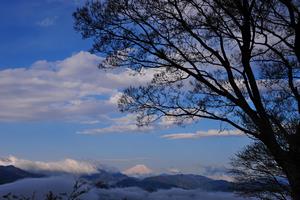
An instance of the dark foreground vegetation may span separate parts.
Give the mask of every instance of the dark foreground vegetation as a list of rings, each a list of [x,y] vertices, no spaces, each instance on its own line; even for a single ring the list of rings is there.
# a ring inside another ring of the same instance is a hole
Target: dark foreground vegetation
[[[156,123],[163,117],[171,118],[179,124],[183,124],[187,121],[196,121],[202,118],[219,121],[228,127],[237,129],[252,138],[264,144],[270,154],[285,175],[289,183],[292,199],[300,200],[300,93],[299,89],[300,69],[300,2],[295,0],[140,0],[101,0],[89,1],[74,13],[75,23],[75,29],[81,33],[84,38],[92,38],[94,42],[92,52],[104,55],[106,59],[98,66],[105,69],[114,68],[128,68],[145,73],[155,70],[156,74],[151,82],[147,85],[127,88],[119,102],[120,110],[138,114],[137,120],[140,126]]]

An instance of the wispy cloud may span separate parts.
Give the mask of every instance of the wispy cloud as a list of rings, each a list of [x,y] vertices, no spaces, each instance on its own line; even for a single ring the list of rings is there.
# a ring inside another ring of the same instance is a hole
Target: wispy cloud
[[[55,16],[51,17],[47,17],[37,22],[37,25],[41,27],[47,27],[55,25],[57,20],[58,20],[58,16]]]
[[[152,126],[143,126],[141,127],[137,125],[133,124],[128,124],[126,125],[113,125],[108,127],[93,129],[88,129],[83,131],[79,131],[78,134],[93,135],[101,134],[116,133],[120,133],[137,132],[144,132],[153,130],[155,128]]]
[[[241,131],[237,130],[228,130],[222,131],[214,129],[210,129],[212,130],[204,131],[198,131],[194,133],[181,133],[169,134],[161,136],[163,138],[175,140],[176,139],[196,139],[204,137],[208,137],[223,136],[238,136],[242,135]]]
[[[154,126],[156,125],[142,126],[138,126],[136,123],[136,117],[138,117],[134,114],[127,114],[127,115],[116,118],[107,118],[107,120],[110,124],[110,125],[105,127],[99,128],[88,129],[76,132],[79,134],[90,135],[97,135],[113,133],[135,133],[148,132],[153,130],[158,127]]]

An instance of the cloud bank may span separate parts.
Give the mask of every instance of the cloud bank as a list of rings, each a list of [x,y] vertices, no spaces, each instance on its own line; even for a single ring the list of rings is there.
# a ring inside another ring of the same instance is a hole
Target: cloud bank
[[[21,169],[32,172],[45,173],[60,173],[81,174],[90,174],[97,173],[100,166],[87,162],[74,160],[72,159],[65,159],[60,161],[54,162],[31,161],[30,160],[20,159],[16,157],[12,156],[7,157],[9,158],[0,159],[0,165],[6,166],[8,165],[12,165]]]

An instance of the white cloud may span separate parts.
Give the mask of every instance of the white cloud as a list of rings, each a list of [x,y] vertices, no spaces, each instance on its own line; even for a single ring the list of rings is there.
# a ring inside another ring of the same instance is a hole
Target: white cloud
[[[83,131],[79,131],[78,134],[92,135],[101,134],[114,133],[118,133],[139,132],[144,132],[153,130],[155,128],[152,126],[141,126],[141,127],[137,125],[133,124],[128,124],[126,125],[113,125],[108,127],[93,129],[88,129]]]
[[[107,72],[97,69],[98,64],[103,60],[101,57],[85,52],[80,52],[63,60],[50,62],[43,60],[36,62],[29,67],[21,68],[11,68],[0,71],[0,121],[52,120],[92,121],[99,120],[99,117],[117,112],[116,102],[120,95],[119,91],[131,85],[144,84],[150,81],[154,72],[149,69],[148,73],[131,76],[134,72],[129,69],[116,70]]]
[[[171,139],[195,139],[205,137],[222,136],[240,136],[242,135],[241,131],[237,130],[233,130],[219,131],[221,130],[211,129],[213,130],[203,131],[198,131],[194,133],[181,133],[169,134],[161,136],[162,138]]]
[[[150,126],[152,125],[146,126],[138,126],[136,123],[136,117],[138,117],[134,114],[127,114],[127,115],[116,118],[107,118],[107,120],[112,124],[109,126],[100,128],[88,129],[82,131],[78,131],[78,134],[92,135],[96,135],[112,133],[134,133],[147,132],[151,131],[155,129],[155,126]]]
[[[9,157],[2,159],[0,159],[0,165],[5,165],[3,166],[12,165],[21,169],[33,172],[54,173],[61,173],[82,174],[90,174],[97,173],[98,171],[98,166],[92,164],[88,162],[74,160],[72,159],[67,159],[59,161],[53,162],[32,161],[18,158],[13,156],[9,156]]]
[[[121,97],[122,97],[123,93],[119,92],[116,93],[110,97],[108,101],[110,102],[108,103],[111,103],[113,105],[118,105],[118,102]]]
[[[153,170],[149,168],[145,165],[141,164],[137,164],[139,165],[136,165],[130,168],[123,171],[124,174],[131,176],[142,176],[149,175],[154,172],[153,171]]]
[[[169,128],[176,125],[181,124],[188,125],[194,122],[195,120],[192,118],[187,118],[185,119],[172,116],[165,116],[163,117],[162,117],[159,123],[160,126],[167,128]],[[178,114],[181,112],[177,113]]]
[[[57,16],[52,16],[54,17],[47,17],[37,22],[37,25],[41,27],[47,27],[55,25],[56,22],[58,18]]]

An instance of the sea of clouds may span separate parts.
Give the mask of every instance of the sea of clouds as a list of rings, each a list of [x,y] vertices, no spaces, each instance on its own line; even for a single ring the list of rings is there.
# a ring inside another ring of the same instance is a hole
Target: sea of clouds
[[[209,192],[198,190],[185,190],[181,189],[159,190],[151,193],[135,187],[125,188],[100,189],[93,187],[90,185],[84,186],[90,188],[89,192],[83,196],[82,195],[82,200],[121,200],[126,198],[128,200],[190,200],[194,199],[205,200],[243,200],[243,198],[235,196],[233,193],[217,192]],[[21,195],[30,197],[34,192],[37,199],[43,199],[46,193],[51,190],[53,192],[57,194],[62,193],[71,193],[76,180],[76,178],[69,176],[57,176],[55,177],[40,178],[28,179],[24,179],[16,182],[3,185],[0,186],[0,195],[1,197],[11,192],[12,193],[17,195]]]

